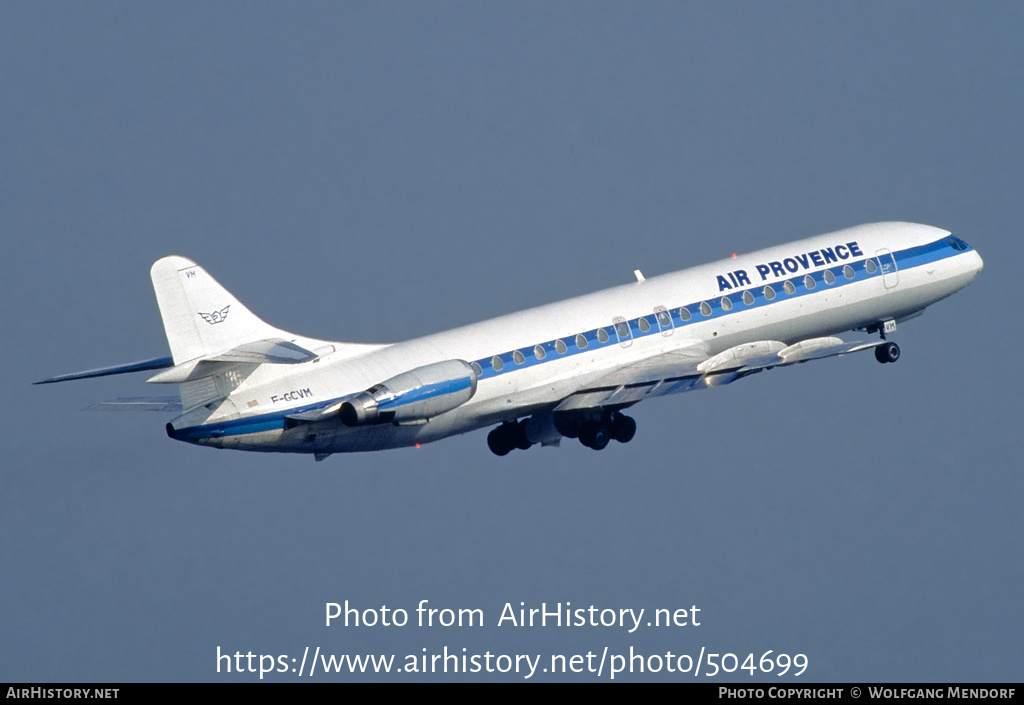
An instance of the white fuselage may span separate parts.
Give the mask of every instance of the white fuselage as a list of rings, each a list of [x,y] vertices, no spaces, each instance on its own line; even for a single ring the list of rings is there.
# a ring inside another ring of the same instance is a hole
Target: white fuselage
[[[392,345],[352,349],[339,343],[337,352],[299,365],[260,365],[240,376],[228,397],[216,405],[191,410],[172,422],[175,437],[205,445],[262,451],[333,453],[409,446],[520,418],[556,405],[612,373],[673,352],[691,350],[706,359],[735,346],[756,341],[796,342],[906,318],[967,285],[983,267],[980,255],[942,229],[910,223],[879,223],[855,227],[656,277]],[[466,360],[478,371],[475,394],[459,407],[415,424],[348,427],[333,417],[315,423],[289,424],[285,416],[350,396],[411,369],[447,360]]]

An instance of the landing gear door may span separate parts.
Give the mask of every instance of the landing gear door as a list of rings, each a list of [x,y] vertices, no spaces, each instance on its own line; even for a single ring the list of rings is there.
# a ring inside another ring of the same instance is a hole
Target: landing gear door
[[[896,287],[899,280],[899,276],[897,266],[894,257],[889,249],[884,248],[877,251],[876,255],[883,278],[883,282],[886,289],[890,289]]]

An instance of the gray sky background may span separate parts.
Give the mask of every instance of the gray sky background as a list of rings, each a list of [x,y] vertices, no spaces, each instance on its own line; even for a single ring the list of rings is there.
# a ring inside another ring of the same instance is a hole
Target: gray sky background
[[[1022,652],[1021,401],[1019,280],[1024,108],[1024,6],[1020,3],[41,3],[0,3],[0,240],[5,350],[0,382],[0,681],[234,680],[216,670],[215,651],[299,655],[306,645],[332,653],[484,652],[570,655],[590,651],[804,653],[811,664],[799,681],[1020,681]],[[170,441],[161,414],[87,414],[82,407],[114,396],[168,393],[136,376],[31,387],[49,375],[167,354],[147,270],[169,253],[193,257],[267,322],[307,336],[369,342],[405,339],[629,281],[636,266],[649,276],[859,223],[893,218],[948,227],[980,250],[987,268],[972,286],[899,329],[901,363],[882,367],[867,354],[769,372],[720,389],[641,403],[635,441],[596,453],[574,442],[495,458],[480,432],[411,450],[328,458],[215,451]],[[497,628],[504,603],[622,608],[701,607],[700,628]],[[485,611],[486,627],[456,629],[323,627],[325,601],[364,607],[475,607]],[[793,681],[736,672],[732,681]]]

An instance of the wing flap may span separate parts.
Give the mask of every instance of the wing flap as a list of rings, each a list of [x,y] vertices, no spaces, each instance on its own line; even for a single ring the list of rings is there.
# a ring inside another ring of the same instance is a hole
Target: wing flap
[[[178,397],[123,397],[97,403],[85,408],[91,411],[137,411],[182,412],[182,405]]]
[[[585,388],[563,400],[554,410],[563,411],[617,405],[623,406],[633,404],[650,395],[660,396],[668,380],[678,382],[690,376],[701,377],[696,367],[709,357],[704,345],[695,345],[690,347],[665,353],[618,368],[595,380]]]

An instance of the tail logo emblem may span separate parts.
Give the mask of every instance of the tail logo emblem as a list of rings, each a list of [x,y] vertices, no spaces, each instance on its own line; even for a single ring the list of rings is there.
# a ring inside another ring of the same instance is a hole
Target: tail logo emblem
[[[223,322],[226,318],[230,307],[230,303],[229,305],[220,310],[209,313],[198,312],[199,315],[208,323],[212,325]]]

